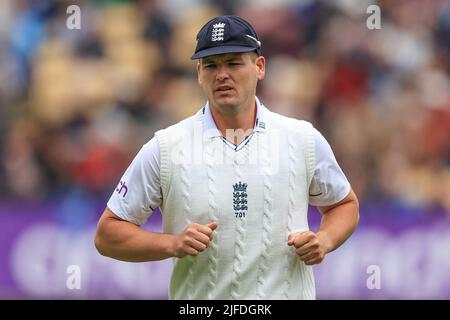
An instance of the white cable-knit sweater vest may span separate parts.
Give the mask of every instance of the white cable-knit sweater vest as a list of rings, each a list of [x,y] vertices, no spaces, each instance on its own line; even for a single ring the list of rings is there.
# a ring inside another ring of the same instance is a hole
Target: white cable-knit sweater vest
[[[315,162],[313,129],[310,123],[289,118],[267,111],[267,127],[265,131],[255,131],[244,147],[236,151],[220,137],[208,137],[203,135],[204,116],[201,109],[197,114],[177,124],[156,133],[160,147],[162,201],[163,227],[165,233],[180,234],[189,223],[205,224],[218,220],[218,226],[207,249],[195,257],[175,258],[169,293],[170,299],[315,299],[315,289],[312,269],[300,261],[293,248],[287,245],[288,235],[293,232],[307,230],[308,189],[313,175]]]

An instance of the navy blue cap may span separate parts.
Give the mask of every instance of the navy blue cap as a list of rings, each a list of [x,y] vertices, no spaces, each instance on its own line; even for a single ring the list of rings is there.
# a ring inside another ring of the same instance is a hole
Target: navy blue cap
[[[205,24],[197,34],[197,45],[194,53],[191,59],[198,59],[207,56],[228,53],[234,53],[255,51],[258,55],[261,55],[261,44],[253,27],[246,21],[240,17],[236,16],[226,15],[213,18]]]

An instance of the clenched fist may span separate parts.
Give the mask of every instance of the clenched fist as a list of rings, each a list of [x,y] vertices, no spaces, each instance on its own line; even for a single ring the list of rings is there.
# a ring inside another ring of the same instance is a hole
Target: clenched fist
[[[288,246],[294,246],[296,253],[300,258],[306,265],[310,265],[317,264],[323,261],[324,257],[327,252],[325,244],[325,240],[321,234],[310,231],[304,231],[306,232],[301,232],[290,234],[288,238]]]
[[[175,236],[174,244],[174,254],[176,258],[181,258],[187,255],[196,256],[207,248],[209,243],[211,240],[213,231],[217,228],[218,224],[217,222],[213,222],[205,225],[195,223],[188,225],[181,234]]]

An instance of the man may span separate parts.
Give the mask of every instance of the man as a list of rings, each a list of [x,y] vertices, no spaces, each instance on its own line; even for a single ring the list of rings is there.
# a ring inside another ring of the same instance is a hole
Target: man
[[[206,105],[193,116],[157,133],[139,152],[125,173],[99,221],[95,243],[101,254],[120,260],[136,262],[175,258],[169,293],[170,299],[315,299],[314,281],[311,266],[321,262],[327,253],[339,247],[351,234],[357,225],[359,216],[357,199],[324,137],[307,122],[284,117],[269,111],[255,96],[257,83],[265,74],[265,59],[261,54],[261,44],[252,26],[241,18],[234,16],[221,16],[208,21],[197,35],[197,46],[192,59],[199,59],[197,65],[198,81],[207,99]],[[163,215],[163,233],[148,232],[140,228],[155,207],[160,207]],[[317,206],[323,215],[318,232],[309,231],[307,219],[308,203]]]

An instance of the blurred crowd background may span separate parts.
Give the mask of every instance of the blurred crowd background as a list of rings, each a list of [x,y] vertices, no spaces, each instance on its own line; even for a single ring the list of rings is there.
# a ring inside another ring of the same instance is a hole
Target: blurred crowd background
[[[196,112],[205,102],[196,81],[195,62],[189,59],[195,48],[195,36],[200,27],[214,15],[237,14],[250,21],[258,32],[267,62],[266,79],[259,84],[258,96],[269,109],[282,114],[311,121],[329,141],[339,162],[359,197],[363,210],[377,204],[376,214],[391,212],[409,217],[450,213],[450,2],[442,0],[423,1],[415,0],[357,1],[282,0],[212,1],[189,0],[108,1],[5,0],[0,2],[0,197],[4,200],[35,203],[78,194],[80,201],[88,194],[106,203],[127,166],[143,144],[153,137],[154,132]],[[70,30],[66,27],[67,7],[75,3],[81,7],[81,30]],[[369,14],[365,11],[371,3],[381,7],[381,30],[369,30],[365,24]]]
[[[189,59],[195,48],[195,34],[208,19],[220,14],[237,14],[249,20],[258,32],[267,61],[266,79],[258,84],[258,96],[269,109],[282,114],[312,122],[329,141],[341,166],[348,177],[361,202],[361,220],[355,234],[340,248],[314,269],[318,298],[409,299],[450,299],[450,30],[450,0],[222,0],[153,0],[143,1],[95,0],[0,0],[0,298],[113,298],[166,299],[172,260],[139,264],[124,263],[100,256],[93,245],[96,223],[124,171],[143,144],[153,137],[154,132],[195,113],[206,102],[196,82],[195,62]],[[365,10],[374,3],[381,9],[381,29],[370,30],[365,23],[371,14]],[[81,29],[69,29],[66,24],[73,11],[67,13],[67,7],[75,4],[81,8]],[[81,290],[72,290],[67,285],[72,265],[81,269]],[[378,267],[382,274],[380,291],[368,286],[369,267]],[[144,227],[153,230],[161,229],[161,216],[155,213]],[[316,228],[321,215],[311,214],[311,229]]]

